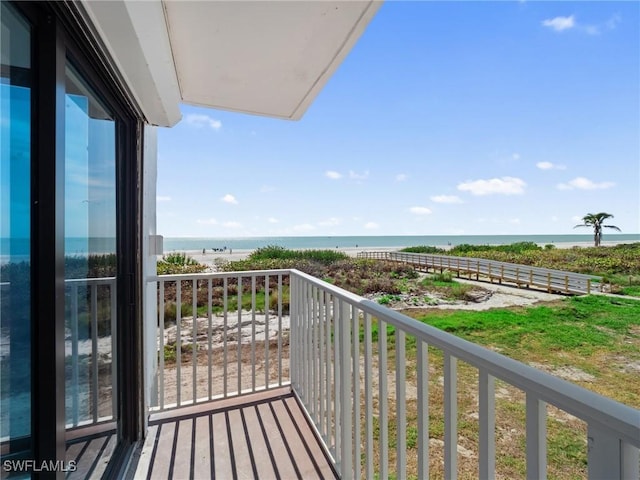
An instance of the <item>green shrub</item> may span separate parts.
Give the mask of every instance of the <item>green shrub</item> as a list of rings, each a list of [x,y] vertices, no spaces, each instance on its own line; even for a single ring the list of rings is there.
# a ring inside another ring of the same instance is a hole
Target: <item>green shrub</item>
[[[339,251],[329,250],[290,250],[283,247],[271,245],[257,249],[250,254],[248,258],[249,261],[268,260],[303,260],[320,263],[324,265],[328,265],[340,260],[344,260],[350,258],[344,253]]]
[[[448,270],[444,270],[443,272],[433,274],[432,279],[437,282],[444,282],[448,283],[453,282],[453,274],[452,272]]]
[[[165,303],[164,308],[164,320],[165,328],[176,322],[177,316],[177,307],[175,301],[170,301]],[[181,317],[183,318],[192,315],[192,304],[182,303],[181,308]]]
[[[290,300],[288,288],[285,292],[283,289],[282,302],[282,314],[287,315],[289,314],[290,304]],[[277,313],[278,309],[279,298],[277,294],[270,296],[269,301],[269,307],[272,312]]]
[[[158,261],[157,266],[157,271],[158,275],[183,274],[201,273],[207,269],[206,265],[201,264],[191,257],[190,257],[185,253],[175,252],[163,256],[162,260]]]
[[[413,246],[411,247],[407,247],[400,250],[400,252],[416,253],[437,254],[442,254],[446,252],[446,250],[433,246]]]

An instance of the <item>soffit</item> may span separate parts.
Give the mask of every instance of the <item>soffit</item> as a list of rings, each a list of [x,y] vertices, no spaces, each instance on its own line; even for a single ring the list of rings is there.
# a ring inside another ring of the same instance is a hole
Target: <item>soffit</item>
[[[379,7],[379,2],[363,1],[167,1],[163,2],[182,101],[189,104],[291,119],[299,119],[351,49]]]
[[[299,119],[347,55],[381,5],[379,1],[338,1],[326,0],[304,1],[220,1],[160,0],[138,1],[112,0],[84,0],[82,4],[113,64],[126,83],[149,123],[164,126],[171,126],[180,120],[179,102],[207,107],[288,119]]]

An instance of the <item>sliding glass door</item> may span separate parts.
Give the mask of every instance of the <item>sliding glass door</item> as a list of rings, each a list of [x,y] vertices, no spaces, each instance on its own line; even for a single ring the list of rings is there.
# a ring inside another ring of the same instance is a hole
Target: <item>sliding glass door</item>
[[[37,471],[41,478],[59,478],[70,472],[74,478],[107,476],[117,478],[142,430],[141,383],[142,369],[140,292],[141,288],[140,227],[141,122],[132,109],[131,101],[106,71],[105,63],[72,2],[1,2],[0,70],[0,477],[29,478]],[[46,462],[45,471],[33,468]]]
[[[30,23],[3,1],[0,5],[1,30],[0,103],[0,441],[3,457],[27,456],[30,449],[31,419],[31,259],[30,249],[31,141],[31,30]]]

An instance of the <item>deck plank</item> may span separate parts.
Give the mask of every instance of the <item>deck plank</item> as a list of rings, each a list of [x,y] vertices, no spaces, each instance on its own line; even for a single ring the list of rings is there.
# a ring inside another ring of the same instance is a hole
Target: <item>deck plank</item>
[[[155,447],[156,451],[152,462],[150,475],[143,477],[151,479],[168,478],[171,469],[174,455],[173,452],[173,443],[177,422],[168,422],[159,426],[156,439],[157,443]]]
[[[173,477],[185,479],[192,478],[191,465],[192,452],[194,451],[194,446],[192,442],[192,430],[195,419],[185,419],[178,422],[174,445],[174,453],[175,457],[173,463]]]
[[[194,422],[195,428],[194,432],[195,434],[192,440],[193,445],[192,458],[192,466],[193,478],[198,479],[211,477],[212,468],[211,467],[211,460],[212,456],[211,445],[212,433],[210,423],[211,415],[203,415],[195,418]]]
[[[220,479],[224,479],[233,478],[233,467],[231,461],[231,456],[229,446],[226,423],[226,417],[224,412],[213,414],[213,430],[214,450],[213,457],[215,464],[215,478]]]
[[[262,404],[255,407],[259,415],[258,419],[262,421],[264,428],[263,435],[270,446],[275,460],[275,467],[281,479],[297,478],[299,475],[294,466],[294,462],[291,458],[277,424],[276,419],[268,404]]]
[[[151,417],[149,432],[142,450],[143,456],[137,467],[135,478],[177,478],[258,479],[262,480],[300,478],[337,478],[333,469],[310,425],[289,387],[272,391],[215,401],[193,407],[187,407],[163,412]]]
[[[245,432],[251,446],[253,456],[256,460],[256,466],[257,478],[262,479],[272,479],[277,478],[273,466],[272,460],[269,449],[264,438],[257,415],[256,406],[250,406],[242,409],[241,411],[245,421]]]

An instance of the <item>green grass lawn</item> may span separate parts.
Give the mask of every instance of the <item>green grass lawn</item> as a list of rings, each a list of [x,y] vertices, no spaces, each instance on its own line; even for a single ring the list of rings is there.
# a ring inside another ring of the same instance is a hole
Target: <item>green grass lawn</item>
[[[640,382],[636,381],[640,373],[640,301],[599,296],[570,297],[546,305],[477,312],[473,311],[411,310],[404,312],[421,321],[529,364],[635,408],[640,408]],[[503,478],[521,478],[526,474],[525,451],[525,393],[500,381],[496,381],[496,427],[497,473]],[[586,424],[549,405],[547,420],[548,478],[585,478],[587,466]],[[478,424],[475,416],[478,408],[477,390],[478,370],[459,361],[458,370],[458,444],[472,452],[477,452]],[[429,379],[430,439],[443,440],[442,426],[444,422],[442,374],[443,355],[440,350],[429,346]],[[417,422],[416,400],[407,400],[407,410],[409,438],[407,454],[410,474],[415,475],[417,449],[411,440],[411,433]],[[407,383],[415,383],[416,340],[408,336],[406,347]],[[477,459],[459,457],[460,478],[477,478]],[[395,356],[395,340],[393,327],[388,327],[387,333],[390,374]],[[438,446],[432,449],[435,458],[430,461],[434,477],[442,477]],[[395,420],[392,412],[389,423],[390,442],[396,444]],[[574,379],[566,378],[567,372],[580,375]],[[377,345],[378,331],[374,328],[373,342]],[[392,465],[396,452],[390,452]]]

